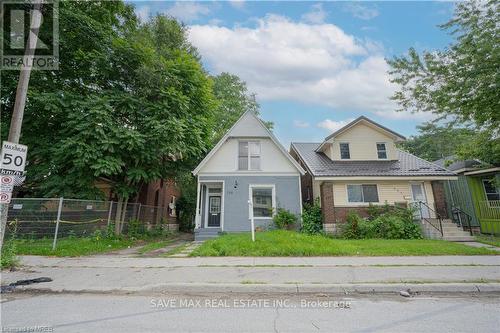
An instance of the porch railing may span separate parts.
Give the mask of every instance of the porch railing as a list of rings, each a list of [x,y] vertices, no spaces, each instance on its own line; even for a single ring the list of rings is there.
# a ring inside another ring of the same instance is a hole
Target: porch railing
[[[418,205],[421,219],[426,222],[430,225],[440,233],[442,238],[444,236],[442,224],[442,218],[440,214],[438,213],[433,209],[426,203],[419,200]],[[425,217],[425,214],[423,214],[424,209],[425,211],[426,209],[429,213],[431,212],[437,217],[435,218]]]
[[[479,204],[479,212],[480,218],[498,220],[500,220],[500,200],[492,200],[488,201],[480,201]]]

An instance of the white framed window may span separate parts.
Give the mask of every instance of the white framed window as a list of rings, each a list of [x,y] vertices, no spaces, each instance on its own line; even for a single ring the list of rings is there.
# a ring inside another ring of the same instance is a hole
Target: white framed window
[[[238,146],[238,170],[260,170],[261,166],[261,146],[260,141],[239,141]]]
[[[256,184],[249,186],[249,198],[252,203],[251,209],[253,210],[253,214],[254,218],[271,219],[274,215],[276,206],[275,191],[275,184],[265,185],[260,185]],[[251,217],[252,211],[249,211],[249,218]]]
[[[483,187],[488,202],[496,200],[500,200],[500,191],[495,185],[493,181],[488,179],[482,179]]]
[[[378,189],[376,184],[354,184],[350,185],[347,185],[347,195],[349,203],[362,203],[379,202]]]
[[[386,143],[378,143],[376,144],[377,152],[378,159],[387,159],[387,154]]]
[[[350,152],[349,143],[339,143],[340,151],[340,155],[341,159],[350,159]]]

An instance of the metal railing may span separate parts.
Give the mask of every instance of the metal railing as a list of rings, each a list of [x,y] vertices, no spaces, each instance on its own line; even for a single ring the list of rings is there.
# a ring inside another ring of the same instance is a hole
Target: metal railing
[[[471,237],[473,234],[472,229],[472,225],[471,220],[472,222],[472,216],[456,206],[455,205],[452,209],[452,217],[456,224],[457,223],[460,227],[464,228],[464,220],[466,223],[466,227],[468,227]]]
[[[442,224],[442,218],[440,214],[438,213],[433,209],[426,203],[419,200],[418,205],[419,203],[420,218],[425,221],[434,228],[438,231],[440,232],[442,238],[444,235]],[[424,216],[423,212],[425,208],[429,212],[433,212],[436,217],[438,223],[436,226],[432,218],[428,217],[424,217]]]
[[[481,218],[497,220],[500,220],[500,200],[489,200],[487,201],[481,201],[477,204],[479,204],[479,214]]]

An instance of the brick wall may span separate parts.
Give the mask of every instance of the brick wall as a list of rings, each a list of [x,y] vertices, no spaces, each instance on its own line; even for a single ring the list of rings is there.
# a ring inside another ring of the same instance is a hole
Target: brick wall
[[[433,194],[435,203],[435,207],[438,214],[439,214],[444,218],[449,218],[448,213],[445,194],[444,181],[432,181],[431,184]]]
[[[320,186],[321,201],[321,205],[323,218],[323,223],[326,224],[335,223],[334,201],[333,194],[333,184],[329,182],[323,182]]]

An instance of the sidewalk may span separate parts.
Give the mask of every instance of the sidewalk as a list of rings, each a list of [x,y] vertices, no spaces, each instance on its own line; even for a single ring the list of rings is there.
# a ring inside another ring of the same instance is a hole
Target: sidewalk
[[[62,258],[25,256],[21,258],[22,270],[12,272],[2,271],[2,286],[18,280],[40,277],[50,277],[54,281],[15,288],[23,290],[36,290],[56,292],[142,293],[161,292],[206,293],[215,292],[219,293],[238,292],[288,293],[312,292],[316,293],[377,292],[395,292],[409,288],[414,291],[429,292],[500,292],[500,256],[440,256],[418,257],[220,257],[186,258],[115,258],[104,256],[97,256],[81,258]]]

